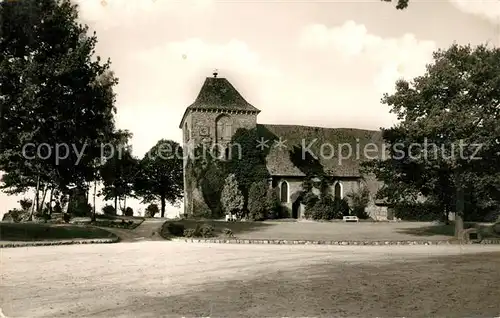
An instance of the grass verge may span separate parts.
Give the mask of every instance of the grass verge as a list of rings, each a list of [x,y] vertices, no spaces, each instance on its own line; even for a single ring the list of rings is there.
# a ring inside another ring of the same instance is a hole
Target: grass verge
[[[48,241],[61,240],[84,239],[96,239],[115,238],[115,235],[105,230],[89,226],[70,225],[62,224],[49,224],[27,223],[0,223],[0,241]]]
[[[169,224],[173,223],[178,224],[182,224],[185,229],[195,229],[199,225],[207,224],[212,226],[214,229],[213,233],[215,237],[225,237],[224,230],[229,228],[235,237],[239,234],[246,233],[258,230],[262,228],[275,226],[278,224],[272,224],[257,222],[229,222],[213,220],[168,220],[163,224],[162,229],[166,228]],[[167,231],[163,230],[161,232],[163,238],[168,239],[175,237],[175,236],[170,235]]]
[[[115,216],[111,216],[97,215],[96,217],[96,221],[92,222],[91,218],[87,217],[83,218],[75,218],[70,221],[70,224],[79,225],[91,225],[101,227],[120,228],[125,229],[132,230],[138,227],[146,219],[138,217]]]

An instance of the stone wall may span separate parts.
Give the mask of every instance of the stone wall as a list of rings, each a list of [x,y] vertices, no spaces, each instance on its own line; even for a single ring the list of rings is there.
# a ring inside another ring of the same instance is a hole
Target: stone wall
[[[302,190],[303,177],[273,177],[273,184],[278,187],[278,193],[281,193],[280,188],[282,183],[286,181],[288,185],[288,201],[281,204],[286,207],[292,212],[293,199],[297,197]],[[347,199],[349,203],[348,194],[359,191],[362,185],[365,184],[363,180],[359,178],[340,178],[334,181],[333,182],[330,187],[331,194],[334,195],[334,184],[338,181],[341,185],[342,193],[342,197]],[[370,209],[374,215],[387,215],[386,209],[377,207],[374,202],[375,193],[370,193],[370,203],[369,205]],[[319,196],[320,192],[319,189],[313,187],[313,193]],[[302,205],[299,212],[299,219],[303,214],[304,210]],[[374,212],[379,211],[381,212]]]
[[[372,203],[371,202],[366,209],[366,211],[370,217],[374,220],[379,221],[388,220],[388,208],[384,206],[378,206]]]
[[[191,110],[186,116],[182,124],[184,148],[187,155],[184,156],[184,213],[191,215],[196,207],[205,207],[206,203],[204,201],[200,186],[193,180],[188,180],[190,174],[189,167],[187,167],[188,157],[193,155],[193,151],[199,144],[204,144],[209,146],[206,150],[211,150],[210,146],[216,144],[217,120],[221,115],[229,116],[232,122],[231,129],[233,135],[239,128],[250,129],[256,128],[257,112],[231,111],[225,111],[215,110],[207,111]],[[223,145],[231,140],[226,139],[219,142],[219,145]],[[206,155],[212,155],[207,152]]]
[[[222,115],[229,116],[232,120],[232,133],[234,134],[238,128],[252,129],[256,127],[257,114],[255,113],[238,111],[229,112],[215,111],[191,111],[186,117],[187,129],[191,131],[190,140],[195,145],[205,142],[215,142],[216,130],[217,129],[216,124],[218,118]]]

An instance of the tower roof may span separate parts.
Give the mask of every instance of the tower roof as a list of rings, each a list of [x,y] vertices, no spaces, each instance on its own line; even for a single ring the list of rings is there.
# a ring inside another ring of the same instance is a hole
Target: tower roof
[[[249,103],[248,103],[226,78],[218,78],[216,73],[214,73],[214,77],[207,77],[194,103],[187,107],[186,111],[184,114],[180,127],[182,127],[182,123],[186,115],[189,110],[228,110],[260,112],[261,111]]]

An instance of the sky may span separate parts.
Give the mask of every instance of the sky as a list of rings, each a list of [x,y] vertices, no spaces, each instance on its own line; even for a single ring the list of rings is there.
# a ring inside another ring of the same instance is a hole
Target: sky
[[[133,132],[132,144],[134,156],[142,157],[160,138],[171,139],[181,142],[182,133],[178,127],[184,111],[195,99],[204,80],[217,69],[220,77],[227,78],[245,99],[260,110],[258,122],[264,124],[291,124],[340,128],[345,127],[372,129],[392,126],[396,121],[386,105],[380,103],[383,94],[393,92],[395,81],[400,78],[410,79],[425,73],[425,66],[432,61],[432,52],[440,48],[445,49],[453,43],[500,45],[500,0],[445,0],[425,1],[411,0],[408,10],[396,10],[395,5],[377,0],[309,1],[164,0],[76,0],[80,9],[80,18],[98,37],[97,54],[112,61],[112,69],[120,80],[116,89],[117,127]],[[0,192],[0,214],[17,206],[18,197],[9,197]],[[176,216],[182,207],[167,206],[167,216]],[[128,200],[134,210],[146,208],[134,200]],[[98,208],[104,203],[99,200]]]

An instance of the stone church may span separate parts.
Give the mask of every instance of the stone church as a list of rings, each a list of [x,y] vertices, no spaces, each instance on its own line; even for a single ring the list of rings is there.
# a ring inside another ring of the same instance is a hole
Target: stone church
[[[376,192],[382,184],[372,176],[363,175],[360,171],[361,162],[381,156],[383,141],[381,132],[349,128],[326,128],[292,125],[258,124],[256,119],[261,110],[248,103],[226,78],[221,78],[216,73],[206,79],[195,101],[186,109],[179,126],[183,132],[184,149],[192,149],[201,144],[215,144],[222,149],[228,145],[233,135],[238,128],[256,129],[261,139],[261,150],[265,152],[267,170],[271,176],[269,183],[271,187],[277,187],[282,205],[287,207],[291,218],[303,219],[304,207],[299,200],[302,189],[302,183],[307,174],[320,171],[327,175],[331,181],[330,189],[335,197],[342,198],[364,186],[370,190],[370,202],[366,210],[372,218],[377,220],[392,219],[387,212],[387,207],[374,199]],[[186,171],[187,155],[184,159],[184,214],[191,215],[197,202],[204,199],[198,187],[186,182]],[[221,158],[228,157],[228,148],[221,152]]]

